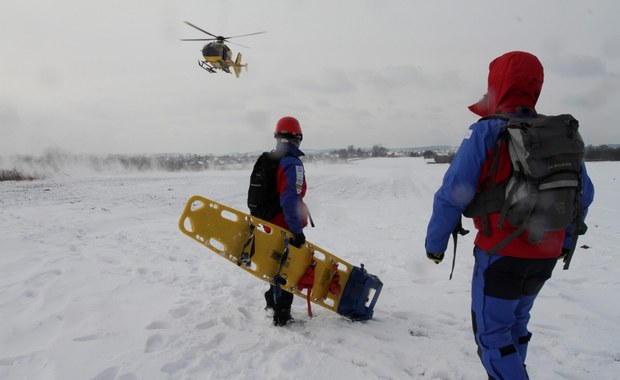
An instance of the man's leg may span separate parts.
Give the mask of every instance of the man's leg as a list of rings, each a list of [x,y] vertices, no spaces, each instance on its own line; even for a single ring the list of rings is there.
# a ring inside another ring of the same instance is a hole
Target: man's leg
[[[524,281],[522,291],[523,295],[515,312],[516,318],[516,322],[512,330],[513,339],[524,363],[526,359],[528,345],[532,335],[527,328],[530,318],[530,312],[537,296],[547,280],[551,277],[553,269],[556,266],[557,260],[553,258],[551,259],[527,259],[528,268],[527,269],[527,276]]]
[[[533,295],[531,296],[523,296],[516,308],[515,312],[516,320],[511,332],[518,351],[524,364],[527,356],[527,349],[531,336],[531,334],[527,328],[530,317],[530,311],[537,296]]]
[[[291,307],[293,300],[294,296],[292,293],[282,290],[280,296],[277,300],[274,307],[273,323],[277,326],[284,326],[292,319],[291,314]]]
[[[274,294],[274,286],[270,285],[269,289],[265,292],[264,297],[265,295],[266,305],[265,310],[272,309],[274,309],[275,305]]]
[[[525,369],[512,335],[512,328],[516,322],[515,312],[518,306],[522,279],[519,273],[520,268],[514,268],[503,261],[507,258],[499,255],[491,255],[477,248],[473,251],[476,259],[472,282],[472,323],[480,358],[490,378],[497,380],[511,379],[518,380],[528,379]]]

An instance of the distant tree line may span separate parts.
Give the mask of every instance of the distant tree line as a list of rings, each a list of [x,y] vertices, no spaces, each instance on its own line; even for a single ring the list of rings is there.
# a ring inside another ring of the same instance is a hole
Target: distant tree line
[[[0,181],[23,180],[30,180],[45,177],[51,173],[60,173],[71,172],[73,168],[87,169],[97,172],[167,171],[166,172],[218,170],[251,168],[258,157],[258,153],[232,154],[217,156],[210,154],[163,154],[141,155],[107,155],[103,156],[89,155],[74,155],[59,150],[51,149],[39,156],[26,155],[12,156],[7,163],[0,156]],[[303,158],[307,162],[338,162],[354,159],[377,157],[423,157],[428,160],[432,159],[437,163],[450,163],[454,155],[454,151],[412,150],[396,151],[387,149],[381,145],[375,145],[370,148],[360,148],[350,144],[347,148],[328,151],[314,152]],[[596,146],[588,145],[585,151],[585,160],[590,161],[620,161],[620,146],[610,146],[606,145]]]
[[[211,155],[185,154],[179,155],[142,155],[138,156],[122,155],[108,156],[104,162],[104,166],[107,162],[111,163],[118,162],[125,170],[134,170],[143,171],[156,170],[173,172],[182,171],[199,171],[206,170],[214,165],[215,157]]]
[[[387,157],[389,153],[388,149],[380,145],[374,145],[370,150],[357,147],[356,149],[354,145],[350,145],[345,149],[339,149],[331,151],[330,154],[335,157],[342,159],[358,158],[379,157]]]
[[[620,161],[620,147],[617,146],[613,147],[607,145],[595,146],[589,145],[585,148],[584,157],[584,161]],[[421,153],[425,159],[432,159],[437,163],[450,163],[454,157],[455,153],[456,152],[442,153],[430,150],[427,150]]]
[[[620,161],[620,147],[611,147],[607,145],[603,145],[597,146],[587,145],[585,152],[585,161]]]
[[[21,171],[16,169],[0,169],[0,181],[14,181],[33,180],[37,178],[33,176],[25,174]]]

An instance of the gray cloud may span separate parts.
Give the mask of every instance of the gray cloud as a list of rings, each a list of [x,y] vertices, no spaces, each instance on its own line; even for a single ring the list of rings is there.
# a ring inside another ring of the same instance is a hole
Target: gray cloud
[[[615,38],[611,38],[605,39],[602,46],[602,50],[605,56],[609,58],[614,59],[620,58],[620,38],[616,37]]]
[[[592,77],[603,76],[607,74],[607,69],[605,64],[598,58],[586,55],[581,55],[570,53],[558,56],[548,62],[544,63],[545,69],[551,71],[555,72],[565,77]]]
[[[421,68],[409,65],[401,65],[397,66],[389,66],[383,67],[381,71],[368,71],[363,74],[365,77],[364,82],[374,89],[380,91],[391,91],[412,86],[417,86],[428,87],[431,82],[430,78]]]
[[[251,111],[246,111],[245,116],[245,120],[248,125],[254,130],[259,131],[263,131],[267,125],[268,126],[271,127],[272,122],[271,117],[269,113],[263,110],[249,110]]]
[[[20,118],[17,110],[13,107],[7,104],[0,104],[0,131],[5,132],[11,131],[15,129],[19,126]]]
[[[594,83],[590,83],[591,88],[583,87],[579,87],[578,91],[573,91],[568,95],[562,97],[561,102],[569,108],[577,108],[590,111],[603,109],[607,106],[615,106],[618,104],[620,92],[620,76],[610,74],[603,80],[597,81]]]
[[[307,131],[306,148],[340,147],[344,144],[423,145],[445,138],[447,144],[458,143],[466,127],[476,119],[466,108],[484,93],[489,61],[509,50],[528,50],[539,56],[549,76],[541,98],[546,109],[568,112],[578,108],[582,118],[615,113],[618,95],[616,74],[620,73],[620,30],[616,27],[620,4],[610,0],[595,1],[590,12],[576,2],[521,0],[518,9],[505,3],[480,0],[453,2],[318,0],[312,2],[229,0],[211,2],[152,0],[146,8],[139,0],[94,4],[78,0],[44,2],[8,1],[0,13],[0,40],[5,58],[0,64],[0,132],[0,154],[42,151],[51,144],[70,151],[108,153],[157,152],[204,152],[255,151],[258,143],[265,149],[272,144],[271,132],[279,117],[289,114],[298,117]],[[203,42],[181,42],[177,39],[199,37],[200,33],[184,24],[185,19],[211,32],[235,35],[265,30],[265,34],[232,40],[251,48],[231,45],[234,54],[240,52],[250,68],[238,78],[228,73],[209,74],[197,66]],[[554,16],[561,2],[562,17]]]
[[[322,70],[320,75],[312,80],[299,80],[298,85],[302,91],[305,90],[327,94],[340,94],[350,92],[356,90],[356,85],[350,79],[345,71],[341,69],[329,69],[325,70]]]

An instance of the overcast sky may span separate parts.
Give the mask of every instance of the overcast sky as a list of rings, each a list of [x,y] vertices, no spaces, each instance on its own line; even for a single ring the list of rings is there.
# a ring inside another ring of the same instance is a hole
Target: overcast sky
[[[267,0],[263,1],[145,0],[1,0],[0,15],[0,154],[38,154],[50,148],[76,153],[158,153],[173,152],[210,153],[251,152],[272,148],[274,123],[282,116],[291,115],[300,119],[304,133],[303,149],[383,146],[393,148],[443,144],[458,145],[468,126],[478,118],[466,108],[485,93],[489,61],[510,50],[526,50],[538,56],[545,68],[545,82],[538,106],[539,113],[572,113],[579,121],[586,144],[620,143],[619,107],[620,103],[620,2],[613,0],[430,1],[400,0]],[[209,74],[197,65],[203,42],[180,42],[180,38],[201,38],[205,35],[183,23],[188,21],[216,35],[232,36],[261,31],[268,33],[231,40],[250,48],[229,44],[234,54],[241,52],[249,66],[239,79],[225,73]]]

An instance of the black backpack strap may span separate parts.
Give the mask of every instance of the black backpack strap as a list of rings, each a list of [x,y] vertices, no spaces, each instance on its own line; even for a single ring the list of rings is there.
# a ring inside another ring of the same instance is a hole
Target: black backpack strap
[[[304,208],[306,213],[307,213],[308,217],[311,227],[315,228],[315,224],[311,215],[308,205],[304,202],[302,200],[302,207]]]
[[[308,215],[308,216],[310,223],[311,227],[315,228],[315,224],[311,215],[309,209],[307,209]]]
[[[570,265],[571,260],[577,245],[578,236],[585,234],[588,228],[586,224],[579,218],[573,225],[572,232],[572,236],[573,240],[570,248],[568,252],[565,256],[563,261],[564,263],[563,270],[568,270]]]
[[[505,140],[506,132],[502,132],[498,137],[493,148],[493,154],[490,167],[481,185],[482,190],[477,193],[473,201],[468,206],[464,212],[465,217],[470,217],[479,216],[483,229],[483,233],[486,237],[491,235],[489,219],[488,217],[489,213],[501,210],[502,205],[504,198],[506,183],[500,184],[495,183],[491,178],[497,173],[499,166],[500,149]]]
[[[535,203],[532,203],[522,223],[518,226],[516,230],[503,240],[496,246],[489,251],[489,253],[494,254],[502,249],[521,234],[524,232],[527,227],[531,215],[535,207]],[[506,201],[505,204],[501,212],[499,221],[498,226],[501,229],[509,207]],[[512,193],[514,189],[512,189],[511,192]]]
[[[578,234],[576,232],[578,228],[577,228],[577,222],[573,225],[572,232],[572,243],[570,248],[569,251],[564,258],[563,262],[564,262],[563,270],[568,270],[572,259],[572,257],[576,248],[578,238]]]
[[[468,234],[470,231],[463,228],[460,220],[458,224],[452,233],[453,244],[454,248],[452,264],[449,280],[453,279],[452,278],[455,266],[455,263],[457,248],[458,235],[464,236]]]
[[[525,231],[526,227],[524,222],[512,233],[502,241],[496,246],[490,250],[489,251],[490,254],[494,254],[498,252],[498,251],[502,249],[518,236]]]
[[[249,234],[249,238],[243,246],[239,261],[238,266],[244,265],[246,267],[251,267],[251,260],[255,253],[255,235],[254,233],[255,225],[249,222],[249,227],[250,229]],[[250,247],[249,252],[246,252],[246,248],[249,246]]]
[[[490,207],[492,206],[489,201],[490,196],[492,193],[495,197],[499,194],[503,194],[505,190],[505,184],[502,186],[498,185],[495,181],[490,179],[492,175],[496,174],[498,170],[501,146],[505,141],[504,137],[505,135],[503,131],[498,137],[494,148],[493,159],[484,183],[489,185],[488,191],[484,191],[482,202],[484,206]],[[486,237],[491,235],[488,215],[491,210],[487,209],[487,212],[482,215],[483,232]]]
[[[573,222],[571,230],[572,242],[571,246],[568,252],[564,257],[564,263],[563,270],[568,270],[570,265],[571,260],[577,245],[578,235],[584,235],[587,231],[588,227],[583,220],[584,213],[583,206],[580,194],[581,194],[581,182],[577,194],[578,194],[576,202],[578,203],[577,214],[574,222]]]
[[[289,252],[289,238],[283,233],[283,253],[280,259],[277,273],[273,276],[274,286],[274,300],[277,304],[278,299],[281,297],[282,293],[281,285],[285,285],[287,283],[287,279],[281,275],[282,268],[283,268],[288,258]]]

